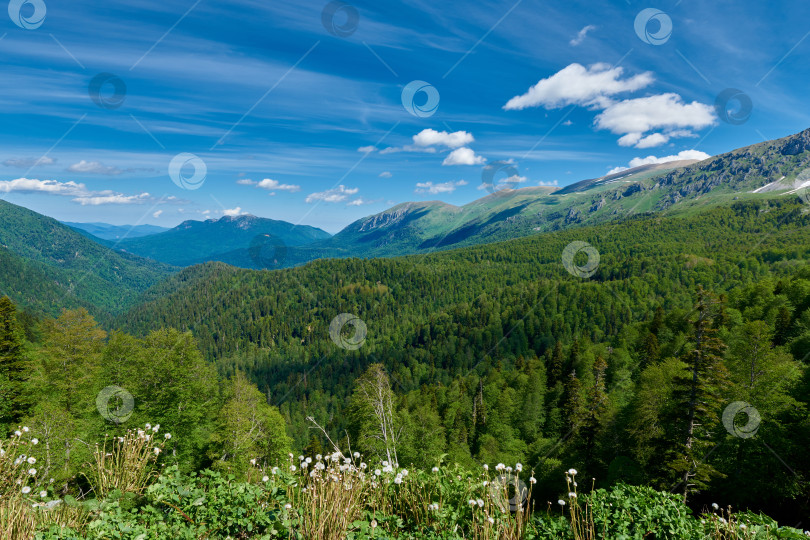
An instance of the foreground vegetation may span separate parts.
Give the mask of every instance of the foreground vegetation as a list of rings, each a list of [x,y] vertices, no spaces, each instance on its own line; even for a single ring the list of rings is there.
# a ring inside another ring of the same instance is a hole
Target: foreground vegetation
[[[695,517],[677,496],[647,488],[618,484],[609,489],[597,489],[584,493],[578,489],[578,472],[572,468],[565,472],[565,492],[554,504],[533,500],[534,472],[524,471],[521,465],[485,467],[476,471],[440,464],[429,471],[404,469],[395,464],[368,465],[358,453],[335,452],[313,457],[289,455],[284,464],[274,467],[254,459],[243,478],[210,470],[185,474],[175,465],[167,466],[161,457],[172,434],[148,425],[97,445],[87,469],[91,493],[80,501],[71,496],[58,497],[36,469],[39,440],[26,426],[1,443],[0,460],[0,537],[11,539],[109,539],[290,538],[311,540],[352,538],[491,539],[691,538],[724,539],[795,539],[810,536],[810,532],[779,526],[771,519],[748,512],[736,513],[716,505]]]

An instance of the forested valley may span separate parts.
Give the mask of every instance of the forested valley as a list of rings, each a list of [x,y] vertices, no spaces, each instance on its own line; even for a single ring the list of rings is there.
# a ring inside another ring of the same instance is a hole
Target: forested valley
[[[434,254],[387,259],[320,260],[299,268],[274,271],[243,270],[216,263],[191,267],[148,291],[139,305],[103,327],[81,308],[52,319],[16,308],[6,297],[0,306],[0,421],[7,432],[22,424],[37,432],[54,493],[75,495],[89,489],[86,466],[95,451],[88,441],[123,435],[127,428],[148,422],[172,431],[159,459],[188,473],[206,468],[243,478],[255,462],[282,463],[289,452],[313,458],[333,451],[332,443],[381,461],[395,451],[397,465],[424,469],[455,464],[468,468],[519,463],[533,474],[532,498],[543,503],[558,499],[561,475],[574,466],[583,482],[602,489],[619,483],[650,487],[682,497],[696,510],[716,502],[767,514],[800,528],[801,516],[809,516],[810,374],[807,368],[810,351],[810,219],[797,201],[741,202],[686,217],[640,216],[630,220]],[[125,422],[112,423],[97,413],[97,394],[112,385],[132,394],[135,406]],[[341,312],[359,317],[368,334],[357,347],[338,347],[329,325]],[[390,398],[390,433],[381,440],[379,423],[364,392],[370,384]],[[597,265],[581,252],[570,262],[562,259],[571,242],[586,242],[598,252]]]

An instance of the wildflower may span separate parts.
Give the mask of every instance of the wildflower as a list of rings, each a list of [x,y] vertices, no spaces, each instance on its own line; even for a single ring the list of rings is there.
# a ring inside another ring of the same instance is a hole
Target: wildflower
[[[394,482],[398,485],[402,483],[402,477],[403,476],[399,475],[395,478]]]
[[[476,502],[480,508],[484,506],[484,501],[481,499],[477,499]]]
[[[312,463],[312,459],[309,457],[308,456],[305,460],[305,461],[307,464],[311,464]]]
[[[250,460],[251,465],[256,465],[256,459],[254,458]]]
[[[374,474],[379,477],[381,474],[381,470],[379,469],[375,469]]]
[[[354,452],[353,455],[354,458],[358,458],[360,457],[360,453],[358,452]]]
[[[322,459],[322,455],[321,454],[317,454],[316,456],[316,460],[319,461],[323,460]]]
[[[38,440],[37,438],[33,438],[31,441],[31,442],[33,445],[37,445],[39,441]]]
[[[577,497],[577,494],[574,492],[569,492],[568,494],[569,498],[573,498],[572,499]]]
[[[148,430],[152,428],[151,424],[150,423],[146,423],[145,426],[147,430],[148,428]]]
[[[153,432],[156,433],[159,431],[160,425],[158,424],[156,424],[152,429]]]
[[[361,463],[360,465],[360,469],[365,470],[367,468],[367,464],[365,463]]]
[[[28,427],[24,426],[22,429],[22,431],[27,433],[28,432],[30,431]]]
[[[27,460],[28,463],[31,464],[35,464],[36,462],[36,458],[34,457],[29,457]]]
[[[500,464],[496,465],[496,469],[497,471],[501,471],[505,469],[505,465],[502,463],[498,463]]]
[[[521,472],[522,470],[522,465],[521,463],[517,463],[515,467],[515,469],[517,472]]]
[[[28,470],[29,475],[34,476],[32,475],[36,475],[37,471],[35,468],[32,468]]]
[[[488,464],[484,464],[483,467],[484,470],[487,471],[488,471],[489,467]]]
[[[378,527],[377,526],[377,522],[376,519],[373,519],[371,523],[371,527],[374,528]]]
[[[276,475],[278,472],[278,467],[274,467],[271,469],[271,473],[274,475]]]
[[[18,437],[22,435],[22,432],[18,430],[15,430],[14,434]]]
[[[407,476],[408,475],[408,471],[407,469],[403,469],[401,472],[402,477],[403,476]]]
[[[290,470],[291,472],[295,472],[297,468],[296,467],[295,465],[291,465],[290,468]]]
[[[39,494],[41,498],[45,498],[47,495],[47,491],[43,490],[42,492],[41,490]]]
[[[564,500],[561,499],[556,502],[561,506],[564,506],[566,504]]]
[[[575,469],[572,468],[567,471],[569,475],[575,476],[577,473],[576,469]]]
[[[301,455],[299,457],[299,461],[303,461],[305,460],[305,456]]]
[[[474,506],[476,505],[476,501],[472,499],[471,499],[467,501],[470,506]]]
[[[269,477],[265,475],[265,476],[262,477],[262,481],[265,482],[269,481]]]
[[[530,484],[535,484],[536,482],[536,478],[532,477],[530,477],[529,482],[530,480]]]
[[[489,482],[485,480],[484,482],[483,480],[483,486],[486,487],[489,483]]]
[[[434,466],[432,469],[433,474],[434,473],[438,473],[439,472],[439,468]]]
[[[171,433],[168,433],[168,432],[164,434],[164,438],[168,440],[169,439],[171,439]]]
[[[301,464],[300,463],[302,469],[306,469],[308,466],[308,462],[304,461],[302,461]]]
[[[494,524],[494,518],[490,517],[489,516],[488,520],[490,524]]]
[[[740,528],[744,530],[748,527],[744,524],[740,524]]]
[[[294,457],[293,453],[290,453],[288,454],[290,459],[292,459]]]
[[[31,489],[29,486],[24,486],[21,491],[22,491],[23,494],[27,494],[30,493]]]
[[[285,509],[290,510],[292,507],[292,505],[288,503],[288,504],[285,505]]]
[[[154,447],[153,450],[156,456],[160,454],[161,450],[159,447]]]
[[[719,505],[716,503],[712,503],[712,508],[716,510],[719,509]]]
[[[512,468],[511,466],[510,466],[506,468],[506,471],[509,473],[511,473],[513,469]]]
[[[382,464],[385,468],[386,467],[389,465],[389,462],[387,461],[383,461]]]

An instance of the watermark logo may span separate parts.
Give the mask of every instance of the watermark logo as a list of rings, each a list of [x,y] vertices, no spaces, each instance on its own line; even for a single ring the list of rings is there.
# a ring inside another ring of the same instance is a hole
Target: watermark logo
[[[99,107],[104,109],[113,110],[119,108],[125,100],[127,89],[126,85],[120,77],[110,73],[98,73],[90,82],[88,88],[89,95],[93,102]]]
[[[46,15],[46,3],[42,0],[10,0],[8,7],[8,12],[11,19],[18,27],[29,30],[33,30],[39,28],[44,22]]]
[[[402,91],[401,98],[403,106],[409,113],[417,117],[423,118],[432,116],[437,111],[440,99],[439,91],[433,86],[425,81],[416,80],[407,84]],[[425,95],[424,102],[420,99],[420,104],[417,104],[417,97],[420,93]]]
[[[600,263],[600,255],[597,249],[588,243],[583,241],[573,241],[564,248],[562,255],[562,261],[563,265],[568,272],[576,277],[585,278],[591,277],[596,271]],[[587,255],[587,261],[584,265],[580,266],[575,263],[575,256],[581,252]]]
[[[727,431],[734,436],[745,439],[750,438],[755,436],[759,428],[761,421],[761,417],[757,409],[746,402],[740,401],[736,401],[729,404],[724,410],[722,416],[722,422]],[[747,416],[747,421],[745,425],[740,426],[735,422],[736,418],[741,412]]]
[[[268,233],[256,235],[252,240],[249,249],[249,256],[256,267],[260,269],[272,269],[281,267],[286,259],[287,253],[287,245],[278,237]]]
[[[750,117],[753,109],[753,103],[750,97],[741,90],[733,88],[728,88],[720,93],[716,98],[715,103],[715,112],[722,121],[734,125],[740,125],[746,123]]]
[[[326,5],[322,12],[322,24],[329,33],[337,37],[345,38],[351,35],[357,30],[360,17],[358,10],[353,6],[339,0],[334,0]]]
[[[111,422],[118,424],[125,422],[131,415],[134,409],[134,399],[131,393],[121,387],[115,386],[107,386],[99,392],[96,398],[96,406],[98,411],[102,417]]]
[[[365,341],[367,333],[367,327],[363,320],[353,314],[343,313],[333,319],[330,324],[329,331],[330,338],[337,346],[347,350],[357,350],[362,346]],[[348,325],[354,327],[354,334],[350,337],[344,336],[344,327]]]
[[[635,32],[639,38],[646,43],[657,46],[665,44],[670,39],[673,28],[673,24],[671,18],[664,12],[655,8],[647,8],[637,14],[634,24]]]
[[[485,165],[482,171],[482,186],[488,191],[493,194],[504,189],[515,189],[520,180],[518,169],[511,160],[509,161],[494,161]],[[507,177],[500,181],[496,182],[495,175],[501,172]]]
[[[490,489],[490,493],[494,502],[502,512],[515,512],[523,506],[528,496],[528,490],[524,482],[516,476],[508,475],[500,475],[491,482]]]
[[[204,161],[196,155],[189,153],[180,153],[171,160],[168,170],[170,177],[175,184],[183,189],[190,190],[195,190],[200,188],[204,183],[207,173],[207,167]],[[184,175],[183,170],[189,167],[193,167],[193,173],[189,176]]]

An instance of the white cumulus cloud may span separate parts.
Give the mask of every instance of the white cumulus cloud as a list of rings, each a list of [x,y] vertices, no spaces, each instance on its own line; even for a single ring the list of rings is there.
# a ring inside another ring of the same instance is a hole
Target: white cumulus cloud
[[[585,67],[575,62],[549,77],[541,80],[524,94],[512,98],[502,107],[506,110],[520,110],[530,107],[542,106],[548,109],[558,108],[573,104],[587,106],[598,106],[603,107],[610,102],[609,97],[620,93],[636,91],[647,86],[654,81],[652,74],[647,72],[623,79],[623,67],[612,67],[604,62]]]
[[[632,159],[627,167],[616,167],[608,172],[608,175],[618,173],[628,169],[650,164],[658,164],[676,161],[687,160],[696,160],[700,161],[712,157],[704,152],[696,150],[685,150],[673,155],[658,157],[652,155],[645,157],[637,157]]]
[[[247,214],[248,213],[242,211],[241,207],[236,206],[238,207],[236,207],[232,209],[224,209],[223,211],[223,215],[225,216],[229,216],[233,217]]]
[[[482,164],[487,160],[481,156],[476,155],[474,151],[470,148],[462,147],[454,150],[446,157],[442,164],[443,166],[458,165],[477,165]]]
[[[257,183],[257,187],[268,190],[276,190],[280,191],[297,192],[302,188],[298,185],[290,184],[284,184],[280,183],[276,180],[270,179],[264,179]]]
[[[705,128],[715,123],[716,117],[712,106],[695,101],[686,104],[678,94],[669,93],[639,98],[628,99],[611,104],[595,118],[595,124],[598,129],[605,129],[622,136],[618,143],[623,146],[635,146],[642,148],[657,146],[665,143],[672,137],[692,136],[691,130]],[[644,135],[649,131],[663,130],[663,134]]]
[[[305,200],[306,203],[311,203],[317,201],[329,202],[332,203],[341,202],[353,195],[359,192],[359,188],[347,188],[343,185],[339,185],[338,187],[326,191],[313,193],[307,196]]]
[[[440,132],[432,129],[425,129],[413,137],[414,144],[421,147],[436,146],[445,146],[449,148],[458,148],[474,142],[474,138],[471,133],[464,131],[449,132],[445,131]]]

